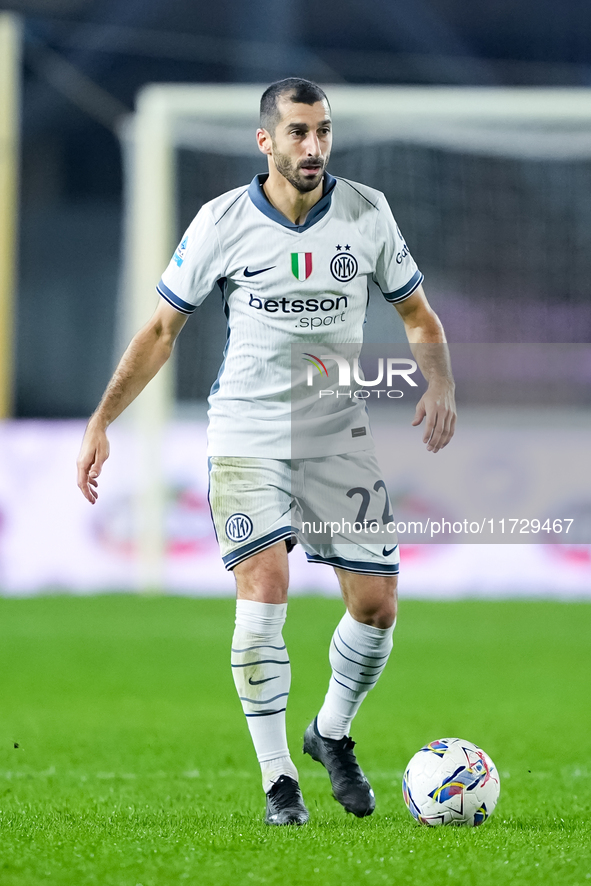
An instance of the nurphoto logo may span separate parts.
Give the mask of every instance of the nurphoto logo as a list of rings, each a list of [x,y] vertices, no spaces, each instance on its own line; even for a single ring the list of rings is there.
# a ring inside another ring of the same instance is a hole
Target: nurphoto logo
[[[402,381],[411,387],[418,387],[417,382],[411,377],[418,369],[417,363],[412,359],[387,357],[377,359],[377,376],[373,379],[364,378],[357,357],[350,359],[338,354],[322,354],[318,356],[306,352],[301,356],[309,364],[307,368],[307,386],[312,387],[317,374],[329,378],[329,370],[325,363],[332,360],[338,367],[338,387],[345,390],[325,389],[319,391],[319,398],[332,396],[341,397],[354,397],[358,399],[366,399],[374,393],[379,400],[380,394],[384,394],[391,399],[399,399],[404,396],[404,392],[394,388],[394,383],[398,384]],[[352,380],[361,387],[352,388]],[[383,388],[376,387],[385,384]]]

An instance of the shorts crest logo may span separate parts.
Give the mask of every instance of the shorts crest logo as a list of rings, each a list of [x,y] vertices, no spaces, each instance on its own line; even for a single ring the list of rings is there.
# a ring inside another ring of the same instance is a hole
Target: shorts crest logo
[[[348,282],[354,278],[358,271],[358,263],[355,257],[348,251],[350,247],[346,245],[345,252],[338,252],[331,261],[330,268],[332,275],[336,280],[342,283]],[[337,245],[339,251],[342,248]]]
[[[240,513],[236,513],[229,517],[225,525],[225,531],[228,538],[234,542],[241,542],[247,540],[253,532],[253,525],[251,520],[247,515]]]

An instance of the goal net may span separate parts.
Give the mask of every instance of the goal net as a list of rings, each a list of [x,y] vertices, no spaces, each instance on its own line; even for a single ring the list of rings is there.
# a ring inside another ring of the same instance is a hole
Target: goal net
[[[384,192],[425,279],[425,287],[432,305],[444,318],[448,339],[453,342],[572,342],[588,340],[591,323],[589,230],[591,223],[591,99],[584,90],[379,87],[327,87],[334,124],[334,146],[329,168],[332,174],[363,182]],[[139,95],[136,114],[125,127],[127,213],[124,282],[122,289],[121,339],[128,339],[152,312],[155,302],[154,288],[185,228],[205,201],[249,181],[267,166],[254,141],[261,86],[166,85],[147,86]],[[203,402],[217,373],[226,336],[220,296],[218,292],[204,302],[179,339],[174,372],[162,373],[138,400],[135,416],[144,440],[142,474],[146,479],[141,498],[143,584],[157,584],[161,560],[162,489],[159,464],[160,431],[174,404]],[[370,299],[366,340],[404,340],[384,299]],[[386,320],[391,332],[383,334]]]

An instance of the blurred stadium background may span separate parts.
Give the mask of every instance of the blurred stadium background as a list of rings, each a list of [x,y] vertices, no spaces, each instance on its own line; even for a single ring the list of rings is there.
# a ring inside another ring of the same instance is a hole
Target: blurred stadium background
[[[526,395],[490,399],[490,376],[459,391],[466,432],[457,442],[456,481],[466,491],[477,479],[515,510],[533,501],[551,517],[579,516],[582,529],[568,544],[414,545],[403,550],[402,592],[410,596],[513,595],[591,596],[591,500],[587,453],[591,439],[591,301],[589,297],[591,209],[591,58],[585,36],[591,25],[591,7],[568,0],[554,16],[549,5],[496,2],[467,8],[457,0],[323,4],[292,0],[245,4],[235,0],[206,9],[186,1],[110,4],[88,0],[18,0],[0,3],[5,38],[14,37],[18,129],[10,135],[10,52],[2,51],[3,168],[18,185],[18,209],[3,235],[3,390],[7,396],[0,432],[0,592],[10,595],[55,591],[125,590],[153,584],[184,594],[231,593],[233,582],[220,565],[206,500],[205,398],[218,369],[226,331],[218,297],[211,296],[183,331],[177,349],[172,402],[162,441],[165,497],[153,507],[164,512],[164,566],[141,564],[139,520],[145,509],[146,465],[154,467],[154,452],[143,451],[133,430],[160,427],[151,401],[111,429],[112,455],[102,479],[100,503],[92,510],[74,486],[74,463],[86,416],[94,409],[127,338],[156,300],[152,290],[178,237],[204,201],[247,181],[264,167],[250,137],[261,83],[297,74],[320,81],[335,98],[336,139],[331,171],[384,190],[426,279],[425,287],[453,342],[548,346],[534,362]],[[253,108],[239,116],[177,114],[166,133],[172,151],[169,177],[137,184],[137,106],[149,101],[151,84],[195,84],[192,94],[205,96],[215,84],[244,89]],[[400,443],[405,456],[385,468],[402,512],[417,514],[442,507],[418,454],[417,437]],[[144,217],[159,222],[154,270],[146,258],[139,308],[130,302],[137,279],[137,208],[155,182],[161,196],[140,205],[167,210]],[[407,115],[370,113],[371,125],[347,112],[347,88],[379,87],[407,107]],[[400,342],[403,334],[387,305],[373,297],[367,327],[368,340]],[[307,567],[297,553],[292,559],[295,590],[335,592],[330,571]],[[547,482],[555,466],[567,460],[572,472],[552,484]],[[11,240],[18,258],[11,283]],[[4,184],[3,206],[10,208],[9,184]],[[469,113],[455,107],[466,100],[473,105]]]

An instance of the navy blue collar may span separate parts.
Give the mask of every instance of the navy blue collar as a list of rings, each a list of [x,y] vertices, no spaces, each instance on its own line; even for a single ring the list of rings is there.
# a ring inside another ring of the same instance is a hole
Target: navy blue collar
[[[337,180],[329,174],[325,172],[323,182],[323,196],[311,209],[307,216],[304,224],[298,225],[291,222],[269,202],[263,189],[263,185],[269,174],[259,174],[254,177],[248,189],[249,196],[254,205],[265,215],[272,220],[295,232],[300,233],[308,229],[321,220],[327,213],[331,206],[332,196]]]

